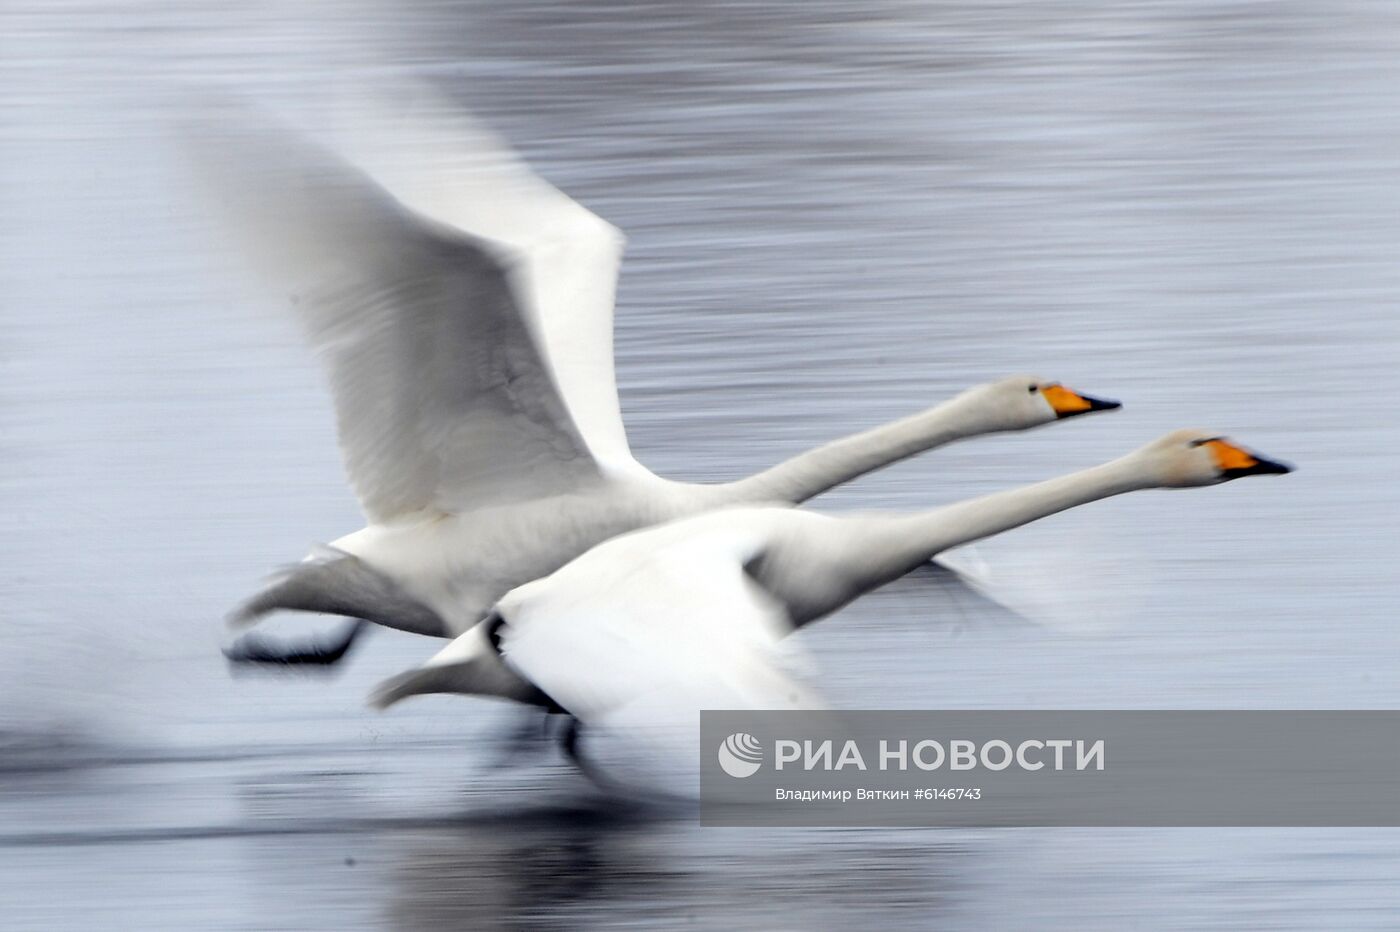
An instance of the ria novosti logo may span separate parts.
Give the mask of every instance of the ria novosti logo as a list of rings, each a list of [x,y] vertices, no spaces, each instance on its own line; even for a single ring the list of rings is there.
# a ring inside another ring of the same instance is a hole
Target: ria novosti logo
[[[761,766],[763,755],[761,743],[749,733],[733,733],[721,743],[718,752],[718,760],[725,773],[734,778],[745,778],[754,774]]]

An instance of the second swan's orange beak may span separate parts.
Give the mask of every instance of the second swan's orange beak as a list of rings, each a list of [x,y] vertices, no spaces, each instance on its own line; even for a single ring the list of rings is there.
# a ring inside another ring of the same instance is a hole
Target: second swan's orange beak
[[[1120,402],[1080,394],[1057,383],[1042,387],[1042,395],[1052,408],[1059,419],[1102,410],[1112,410],[1121,407]]]
[[[1233,479],[1249,475],[1268,474],[1286,474],[1294,470],[1291,465],[1278,461],[1270,460],[1237,446],[1223,438],[1216,438],[1206,441],[1204,445],[1209,448],[1223,477],[1227,479]]]

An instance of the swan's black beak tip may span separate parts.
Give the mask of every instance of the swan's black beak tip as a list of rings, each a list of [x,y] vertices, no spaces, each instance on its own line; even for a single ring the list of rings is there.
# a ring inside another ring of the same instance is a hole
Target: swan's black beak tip
[[[1057,418],[1064,419],[1096,412],[1115,410],[1122,407],[1122,402],[1078,393],[1065,391],[1050,399]]]
[[[1245,462],[1230,463],[1223,470],[1223,475],[1227,480],[1259,475],[1285,475],[1295,471],[1295,467],[1290,463],[1266,458],[1250,452],[1244,455]]]
[[[1090,396],[1083,396],[1090,405],[1090,411],[1101,411],[1118,409],[1122,407],[1122,402],[1116,400],[1095,398]]]
[[[1292,464],[1281,461],[1272,460],[1256,456],[1256,463],[1243,472],[1247,475],[1284,475],[1295,471],[1296,467]]]

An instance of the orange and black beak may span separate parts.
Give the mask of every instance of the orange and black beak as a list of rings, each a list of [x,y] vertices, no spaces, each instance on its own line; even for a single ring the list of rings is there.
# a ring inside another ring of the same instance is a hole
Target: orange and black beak
[[[1044,398],[1050,404],[1058,419],[1062,419],[1096,411],[1111,410],[1121,407],[1121,402],[1079,394],[1057,383],[1044,386],[1041,391]]]
[[[1268,459],[1237,446],[1221,437],[1204,442],[1206,446],[1210,449],[1225,481],[1251,475],[1288,474],[1295,468],[1285,463]]]

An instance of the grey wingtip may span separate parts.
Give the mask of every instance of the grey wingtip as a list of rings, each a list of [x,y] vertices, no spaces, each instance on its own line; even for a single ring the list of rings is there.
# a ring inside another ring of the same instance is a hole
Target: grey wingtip
[[[367,705],[377,711],[384,711],[402,700],[420,692],[417,686],[422,674],[421,670],[411,670],[388,678],[374,687],[367,698]]]

